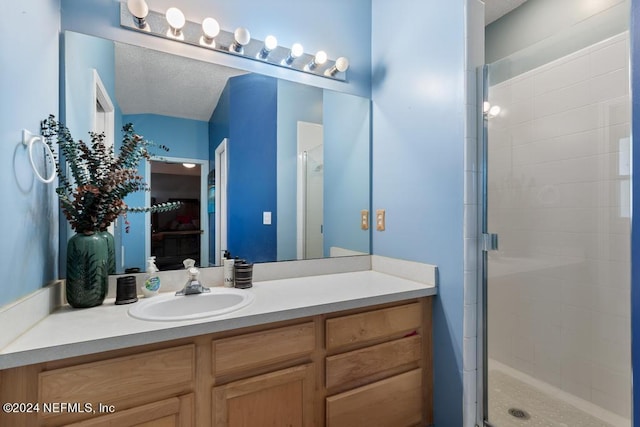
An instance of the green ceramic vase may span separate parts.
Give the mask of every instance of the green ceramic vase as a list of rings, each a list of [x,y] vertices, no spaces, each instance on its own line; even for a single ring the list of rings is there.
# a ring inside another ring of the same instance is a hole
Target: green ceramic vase
[[[108,287],[108,240],[98,233],[88,234],[77,233],[69,240],[67,246],[67,264],[66,295],[68,303],[73,307],[84,308],[101,305],[105,298]]]
[[[108,270],[108,274],[115,274],[116,272],[115,246],[114,236],[109,232],[105,230],[97,233],[100,236],[107,240],[108,256],[108,264],[107,262]]]

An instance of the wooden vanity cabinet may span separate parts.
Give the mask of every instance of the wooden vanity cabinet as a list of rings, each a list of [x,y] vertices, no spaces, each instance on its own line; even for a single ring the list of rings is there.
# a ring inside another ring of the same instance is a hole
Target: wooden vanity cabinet
[[[431,353],[430,300],[326,319],[326,344],[327,352],[325,377],[326,393],[326,427],[354,427],[363,426],[398,427],[430,424],[432,420],[431,407]]]
[[[39,412],[10,414],[0,413],[0,426],[94,426],[185,427],[189,426],[242,427],[285,426],[297,427],[384,426],[427,425],[431,423],[431,347],[430,298],[415,300],[305,318],[60,360],[0,371],[0,394],[2,402],[39,403]],[[45,412],[44,404],[68,406],[49,407]]]

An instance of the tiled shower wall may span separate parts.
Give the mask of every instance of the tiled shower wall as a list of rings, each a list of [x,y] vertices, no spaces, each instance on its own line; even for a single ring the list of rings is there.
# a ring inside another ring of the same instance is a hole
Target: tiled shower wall
[[[503,363],[623,417],[630,417],[631,364],[630,359],[630,152],[629,41],[625,33],[491,87],[489,91],[490,103],[501,107],[500,115],[489,120],[489,231],[500,235],[500,251],[489,256],[489,358]]]

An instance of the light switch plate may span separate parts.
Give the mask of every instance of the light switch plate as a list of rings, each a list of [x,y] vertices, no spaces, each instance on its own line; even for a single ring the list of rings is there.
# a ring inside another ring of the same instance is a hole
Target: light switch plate
[[[380,209],[376,210],[376,229],[379,231],[384,231],[385,229],[385,210],[383,209]]]
[[[369,228],[369,211],[367,210],[361,210],[361,229],[364,230],[368,230]]]
[[[271,225],[272,221],[272,212],[263,212],[263,225]]]

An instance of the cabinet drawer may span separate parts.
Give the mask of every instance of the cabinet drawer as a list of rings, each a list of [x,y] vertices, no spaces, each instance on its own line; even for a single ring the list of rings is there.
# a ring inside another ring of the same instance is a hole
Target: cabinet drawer
[[[326,400],[327,427],[368,427],[374,425],[380,427],[401,427],[419,424],[422,419],[422,369],[417,369],[412,371],[329,397]]]
[[[418,362],[421,357],[421,337],[416,335],[333,356],[327,357],[326,362],[326,387],[330,388],[360,380],[373,375],[414,362]]]
[[[177,390],[191,389],[195,375],[195,346],[192,344],[85,364],[39,373],[39,401],[44,403],[55,402],[82,402],[91,403],[97,408],[97,403],[110,404],[121,402],[133,403],[172,395]],[[44,417],[57,414],[43,414]]]
[[[315,329],[313,321],[303,324],[269,330],[213,341],[213,375],[224,375],[247,369],[256,368],[310,354],[315,349]]]
[[[419,302],[410,304],[336,318],[326,320],[326,345],[328,352],[345,346],[362,343],[395,335],[405,332],[410,332],[420,328],[422,321],[422,311]]]
[[[138,427],[142,426],[165,427],[190,427],[195,426],[194,417],[194,395],[190,394],[185,396],[175,397],[103,416],[69,425],[67,427]]]

